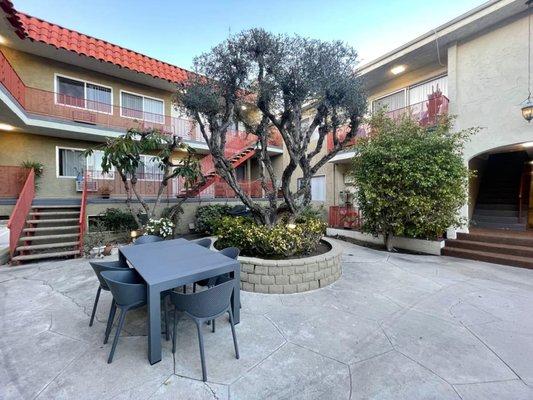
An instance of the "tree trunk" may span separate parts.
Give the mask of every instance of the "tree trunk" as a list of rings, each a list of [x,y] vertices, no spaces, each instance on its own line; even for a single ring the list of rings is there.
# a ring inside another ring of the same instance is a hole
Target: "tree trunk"
[[[389,232],[384,235],[384,243],[386,248],[388,252],[392,252],[394,249],[392,241],[393,239],[393,234]]]

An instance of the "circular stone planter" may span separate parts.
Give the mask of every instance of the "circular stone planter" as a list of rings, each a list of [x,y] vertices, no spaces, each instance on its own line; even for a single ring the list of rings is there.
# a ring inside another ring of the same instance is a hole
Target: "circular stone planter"
[[[241,264],[241,289],[249,292],[281,294],[298,293],[320,288],[329,285],[337,280],[341,275],[341,259],[342,249],[334,241],[325,238],[321,239],[331,245],[331,250],[321,255],[304,258],[280,260],[271,260],[249,257],[238,257]]]

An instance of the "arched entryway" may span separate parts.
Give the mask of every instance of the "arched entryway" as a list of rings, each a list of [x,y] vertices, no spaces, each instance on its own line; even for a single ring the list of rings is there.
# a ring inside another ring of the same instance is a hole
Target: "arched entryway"
[[[470,229],[488,229],[514,231],[527,231],[531,226],[529,218],[529,207],[532,203],[531,198],[531,171],[533,156],[533,147],[526,147],[521,145],[489,151],[472,158],[469,162],[469,169],[477,174],[470,182],[469,195],[469,223]]]

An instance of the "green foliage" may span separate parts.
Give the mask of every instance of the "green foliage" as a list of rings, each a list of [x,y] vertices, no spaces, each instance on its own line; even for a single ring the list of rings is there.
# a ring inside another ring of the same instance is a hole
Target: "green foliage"
[[[308,254],[315,250],[328,225],[320,219],[310,218],[307,221],[290,225],[279,223],[271,227],[259,224],[249,218],[241,217],[223,217],[215,232],[218,237],[217,247],[221,248],[234,246],[241,249],[241,254],[248,256],[261,257],[274,257],[279,258],[291,256]]]
[[[157,219],[150,219],[146,225],[144,229],[146,234],[159,236],[165,239],[172,237],[174,232],[174,223],[170,219],[166,218],[161,218]]]
[[[28,169],[32,169],[34,170],[35,178],[40,178],[42,175],[44,170],[44,166],[41,162],[35,161],[26,160],[21,163],[21,166]]]
[[[231,207],[227,205],[223,204],[215,204],[198,207],[196,214],[196,230],[201,233],[212,234],[217,230],[217,228],[221,222],[223,217],[228,216],[231,209]]]
[[[326,212],[323,205],[318,206],[320,207],[315,207],[308,205],[303,208],[298,215],[295,220],[298,223],[303,223],[309,220],[317,219],[318,220],[327,221]]]
[[[96,221],[96,222],[91,232],[87,232],[84,236],[83,241],[83,252],[86,257],[91,257],[91,251],[95,248],[99,249],[96,256],[101,256],[101,249],[106,243],[106,238],[105,233],[106,227],[102,221]]]
[[[453,132],[450,118],[444,118],[432,127],[423,127],[416,121],[408,117],[395,121],[380,113],[371,119],[372,135],[361,139],[356,143],[352,174],[358,187],[357,202],[363,217],[363,231],[374,234],[383,234],[386,240],[390,235],[420,238],[435,238],[441,235],[449,226],[459,226],[462,222],[458,215],[459,208],[466,202],[469,172],[462,158],[464,143],[477,129]]]
[[[105,229],[109,231],[129,231],[134,230],[139,228],[136,222],[134,216],[130,212],[126,212],[120,209],[116,208],[108,208],[105,212],[99,215],[99,219],[102,223]]]

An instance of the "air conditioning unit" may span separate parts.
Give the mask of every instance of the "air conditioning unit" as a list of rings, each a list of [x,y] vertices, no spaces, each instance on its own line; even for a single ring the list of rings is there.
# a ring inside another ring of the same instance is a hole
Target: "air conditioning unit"
[[[95,125],[97,121],[97,117],[95,112],[93,112],[85,110],[72,110],[72,120],[76,122],[78,122]]]
[[[98,186],[97,181],[88,181],[87,184],[87,191],[90,192],[94,192],[98,191]],[[76,191],[79,192],[83,192],[84,185],[84,181],[82,179],[81,181],[77,180],[76,181]]]

